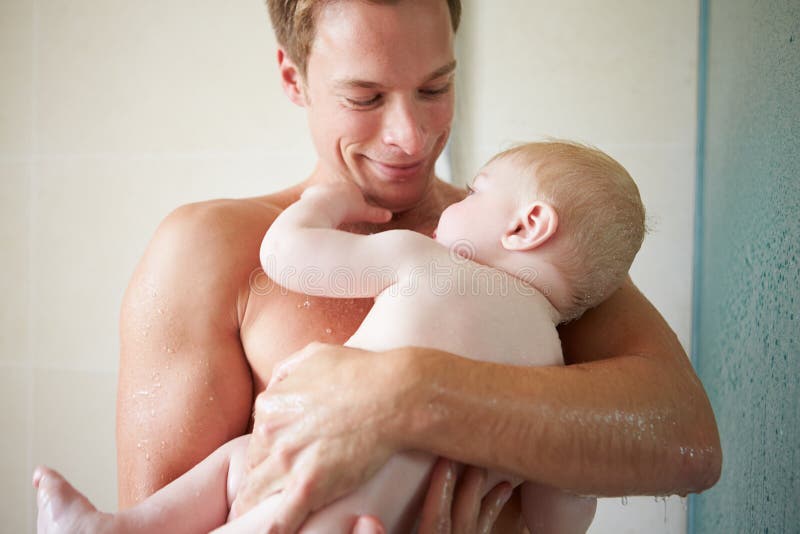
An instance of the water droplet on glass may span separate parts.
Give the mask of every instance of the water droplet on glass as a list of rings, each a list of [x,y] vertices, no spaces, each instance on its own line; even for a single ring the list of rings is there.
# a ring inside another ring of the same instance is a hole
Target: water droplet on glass
[[[626,506],[628,503],[628,498],[627,496],[623,496],[621,499],[621,502],[623,506]]]

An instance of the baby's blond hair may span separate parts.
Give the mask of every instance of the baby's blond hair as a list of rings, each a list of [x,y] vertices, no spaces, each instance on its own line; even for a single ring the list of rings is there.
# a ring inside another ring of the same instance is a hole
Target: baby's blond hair
[[[645,211],[636,185],[626,170],[616,161],[598,149],[569,141],[557,140],[519,145],[495,156],[492,160],[509,158],[537,177],[529,190],[523,193],[524,198],[544,201],[552,205],[559,217],[559,222],[552,244],[556,251],[554,265],[561,273],[571,290],[570,304],[567,309],[560,310],[563,320],[575,319],[588,309],[600,303],[621,286],[645,235]]]

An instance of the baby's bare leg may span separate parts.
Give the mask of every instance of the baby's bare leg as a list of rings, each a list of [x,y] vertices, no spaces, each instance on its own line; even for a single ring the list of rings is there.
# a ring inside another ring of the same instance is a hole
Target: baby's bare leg
[[[531,482],[525,482],[521,489],[521,500],[523,516],[530,531],[537,534],[584,534],[588,529],[594,517],[596,509],[596,499],[576,496],[551,487]]]
[[[243,436],[225,444],[185,474],[132,508],[115,514],[100,513],[91,503],[56,472],[46,468],[37,468],[32,485],[37,488],[38,517],[37,528],[39,533],[72,533],[155,532],[188,533],[207,532],[225,523],[230,503],[228,487],[230,482],[235,485],[243,465],[239,459],[244,458],[248,436]]]

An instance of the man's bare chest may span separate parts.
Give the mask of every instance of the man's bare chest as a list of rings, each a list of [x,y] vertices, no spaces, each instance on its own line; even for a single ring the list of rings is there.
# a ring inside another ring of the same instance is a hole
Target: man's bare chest
[[[356,330],[373,305],[373,299],[334,299],[303,295],[287,291],[277,286],[266,288],[252,287],[240,330],[240,336],[246,357],[253,373],[255,391],[260,392],[268,381],[275,364],[313,341],[337,344],[343,344]]]

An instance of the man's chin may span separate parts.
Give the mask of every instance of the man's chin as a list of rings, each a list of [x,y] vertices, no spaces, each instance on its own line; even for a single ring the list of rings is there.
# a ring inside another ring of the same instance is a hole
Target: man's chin
[[[390,210],[395,213],[401,213],[414,208],[423,202],[428,191],[429,187],[427,183],[421,182],[410,183],[388,187],[384,184],[378,187],[370,187],[364,189],[364,193],[370,201],[377,205]]]

